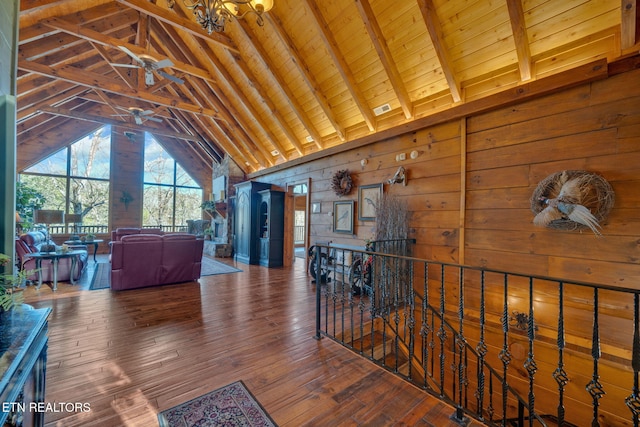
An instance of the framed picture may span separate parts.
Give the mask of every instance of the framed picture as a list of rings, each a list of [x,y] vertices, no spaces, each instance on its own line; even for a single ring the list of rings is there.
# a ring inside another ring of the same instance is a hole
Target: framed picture
[[[314,213],[320,213],[321,211],[321,203],[319,202],[313,202],[311,205],[311,212]]]
[[[383,191],[383,187],[382,183],[376,184],[359,186],[358,191],[358,219],[364,221],[372,221],[376,219],[376,209]]]
[[[354,201],[334,201],[333,222],[333,231],[337,233],[344,233],[353,234],[354,212]]]

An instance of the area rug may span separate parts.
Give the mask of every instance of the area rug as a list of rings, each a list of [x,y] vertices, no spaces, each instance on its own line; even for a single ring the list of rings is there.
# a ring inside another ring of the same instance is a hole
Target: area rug
[[[202,259],[201,276],[204,276],[222,274],[238,272],[241,272],[242,270],[236,268],[215,260],[210,258],[204,255]]]
[[[158,413],[159,427],[186,427],[197,426],[201,427],[234,426],[277,426],[264,409],[246,387],[242,381],[238,381],[218,389],[162,412]]]
[[[90,290],[95,290],[106,289],[110,288],[110,263],[99,263],[95,265],[94,273],[89,289]]]

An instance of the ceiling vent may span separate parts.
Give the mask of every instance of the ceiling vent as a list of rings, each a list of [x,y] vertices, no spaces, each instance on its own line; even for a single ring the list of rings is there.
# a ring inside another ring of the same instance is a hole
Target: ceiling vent
[[[313,137],[309,136],[307,136],[306,139],[307,142],[310,143],[314,142],[314,141]]]
[[[277,156],[279,155],[279,151],[277,150],[272,150],[271,153],[272,156]]]
[[[375,116],[379,116],[389,111],[391,111],[391,108],[389,104],[387,103],[373,109]]]

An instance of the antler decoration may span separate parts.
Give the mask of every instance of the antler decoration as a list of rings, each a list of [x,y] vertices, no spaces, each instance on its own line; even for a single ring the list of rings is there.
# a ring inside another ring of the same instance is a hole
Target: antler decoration
[[[393,185],[391,184],[402,183],[404,187],[405,186],[407,185],[407,178],[405,170],[403,166],[400,166],[396,172],[393,177],[388,180],[387,183]]]

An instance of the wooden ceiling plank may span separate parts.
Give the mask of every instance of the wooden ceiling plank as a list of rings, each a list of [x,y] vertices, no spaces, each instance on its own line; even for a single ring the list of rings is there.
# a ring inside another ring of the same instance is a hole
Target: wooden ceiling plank
[[[286,54],[292,58],[293,63],[303,78],[310,91],[334,129],[340,140],[344,142],[346,138],[344,127],[340,125],[327,99],[322,92],[314,76],[310,73],[308,65],[289,36],[284,30],[282,26],[282,21],[273,13],[265,14],[265,21],[271,25],[281,43],[285,46]]]
[[[530,80],[532,76],[532,66],[531,55],[525,21],[522,0],[507,0],[507,3],[514,41],[516,48],[518,59],[521,80],[524,81]]]
[[[18,102],[19,108],[17,114],[18,123],[36,113],[38,108],[44,105],[54,105],[76,97],[89,89],[85,87],[74,85],[70,83],[61,81],[57,81],[55,85],[48,87],[46,91],[42,91],[39,93],[40,97],[34,96],[29,98],[35,98],[35,102],[31,99],[25,101],[23,106],[20,99]]]
[[[267,53],[261,44],[256,42],[255,37],[253,36],[246,23],[239,21],[240,25],[238,27],[238,32],[243,38],[243,44],[251,47],[256,54],[265,65],[265,72],[271,75],[276,82],[280,91],[286,94],[290,105],[298,118],[314,141],[314,142],[319,149],[324,149],[321,136],[302,107],[297,101],[295,96],[287,84],[285,79],[280,73],[276,71],[277,67],[272,64]]]
[[[385,41],[384,35],[375,17],[375,15],[368,0],[356,0],[355,4],[364,23],[370,38],[378,54],[378,56],[385,70],[403,111],[405,118],[410,120],[413,116],[413,110],[411,100],[396,65],[395,64],[391,53]]]
[[[207,34],[199,25],[188,19],[180,16],[167,10],[157,6],[145,0],[115,0],[120,3],[153,17],[158,20],[177,27],[197,37],[202,38],[207,41],[213,42],[218,44],[226,49],[239,53],[232,40],[224,34],[218,33]]]
[[[177,110],[172,116],[184,129],[193,134],[199,136],[200,140],[200,144],[204,151],[214,160],[219,163],[224,156],[223,152],[221,153],[219,148],[215,145],[211,145],[208,141],[213,139],[212,134],[208,128],[203,122],[199,116],[193,115],[186,117],[186,113]],[[199,129],[197,129],[193,122],[197,123]],[[173,122],[171,126],[174,126]],[[206,139],[204,134],[206,134]]]
[[[227,108],[221,101],[217,94],[203,89],[199,81],[194,81],[187,79],[188,86],[172,87],[167,89],[177,91],[178,88],[183,96],[194,104],[206,106],[217,111],[219,116],[230,129],[230,130],[248,151],[257,159],[259,164],[264,167],[267,164],[273,165],[270,153],[266,152],[260,144],[256,145],[257,138],[249,136],[241,123],[236,118],[238,114],[231,105]],[[171,51],[179,48],[172,38],[167,34],[161,40],[163,48]],[[171,34],[179,38],[172,30]],[[261,153],[263,157],[253,155]],[[196,58],[190,58],[198,62]]]
[[[252,116],[249,121],[252,121],[261,127],[261,130],[269,137],[269,141],[279,152],[279,154],[284,161],[288,160],[285,154],[286,152],[270,131],[260,116],[244,94],[235,84],[233,80],[217,79],[221,82],[226,80],[227,84],[235,85],[233,90],[235,101],[241,104]],[[201,63],[200,59],[192,52],[188,49],[177,33],[171,28],[165,28],[166,33],[171,39],[176,47],[180,48],[189,61]],[[233,118],[237,117],[237,111],[234,115],[233,107],[229,101],[230,97],[220,95],[215,89],[222,90],[221,84],[214,86],[207,84],[208,89],[217,99],[222,107],[228,111]],[[197,86],[197,88],[205,99],[210,99],[211,95],[207,96],[205,89],[196,82],[191,82],[193,86]],[[220,73],[224,68],[219,68],[210,62],[209,65],[214,68],[210,73]],[[238,121],[238,125],[244,128],[245,132],[250,132],[242,126],[243,121]],[[268,159],[271,153],[267,154],[263,151]],[[254,141],[259,141],[256,137]]]
[[[435,6],[432,0],[417,0],[432,43],[451,93],[454,102],[459,102],[462,100],[461,91],[461,85],[456,77],[453,65],[453,61],[445,44],[444,35],[440,21],[437,16]]]
[[[127,43],[122,40],[104,35],[104,34],[91,30],[82,27],[66,21],[56,18],[44,20],[43,23],[59,30],[76,36],[88,41],[108,46],[116,49],[120,46],[125,47],[135,54],[148,54],[147,50],[134,44]],[[173,63],[172,68],[194,76],[215,82],[209,73],[190,64],[187,64],[170,58],[153,55],[156,60],[170,59]]]
[[[348,65],[333,34],[329,29],[329,25],[324,18],[315,0],[305,0],[312,13],[318,28],[321,39],[333,61],[346,86],[349,91],[369,130],[373,132],[376,128],[376,120],[374,115],[348,66]]]
[[[98,74],[89,72],[85,70],[74,69],[74,67],[66,66],[57,69],[53,69],[45,65],[35,63],[21,60],[18,65],[18,69],[64,80],[87,87],[100,89],[132,98],[180,109],[195,113],[206,114],[218,117],[218,113],[213,110],[207,109],[191,104],[142,91],[136,90],[120,85],[117,81],[110,79]]]
[[[117,67],[113,65],[113,60],[109,54],[102,46],[95,43],[91,41],[91,44],[94,48],[100,55],[102,57],[127,85],[129,88],[133,89],[136,87],[130,78],[122,67]]]
[[[93,90],[99,98],[113,110],[116,114],[117,115],[121,115],[123,111],[119,111],[118,106],[113,103],[106,93],[98,89],[94,88]],[[123,119],[122,119],[122,121],[127,121]]]
[[[16,133],[18,136],[18,141],[21,141],[21,136],[32,129],[36,129],[39,131],[42,129],[47,129],[46,126],[53,127],[57,126],[56,116],[45,114],[34,114],[34,115],[16,125]],[[84,108],[90,101],[75,97],[76,98],[71,98],[57,104],[59,105],[63,105],[67,108],[73,109],[78,108]],[[51,105],[45,105],[48,107]]]
[[[150,133],[188,141],[200,142],[198,138],[188,134],[174,132],[142,125],[133,124],[103,117],[102,117],[62,108],[50,107],[41,107],[39,111],[46,113],[81,120],[94,122],[127,128],[133,131],[145,131]]]
[[[637,37],[639,30],[638,26],[640,26],[637,0],[622,0],[621,11],[621,48],[622,50],[633,48],[638,41]]]
[[[261,145],[256,145],[253,140],[244,130],[236,120],[234,116],[227,111],[219,102],[216,97],[208,97],[197,89],[193,84],[192,87],[201,100],[196,100],[196,95],[192,92],[186,89],[182,91],[185,96],[189,98],[193,102],[197,102],[201,104],[207,104],[211,102],[218,104],[218,110],[222,121],[228,129],[225,133],[235,135],[237,139],[243,146],[247,150],[247,154],[254,158],[260,166],[264,167],[268,164],[273,165],[270,154],[266,153],[264,149]]]
[[[232,56],[228,51],[227,53],[242,71],[248,80],[252,82],[252,86],[258,93],[262,101],[270,111],[275,124],[280,128],[300,156],[304,155],[303,149],[293,131],[279,111],[265,92],[263,87],[258,82],[258,80],[251,70],[247,67],[246,63],[236,56]],[[211,73],[217,73],[220,81],[225,81],[231,89],[232,93],[236,94],[246,100],[244,92],[238,87],[230,73],[221,64],[209,47],[204,41],[197,39],[196,41],[198,49],[201,53],[200,57],[209,65]],[[256,113],[256,117],[262,117],[262,115]]]

